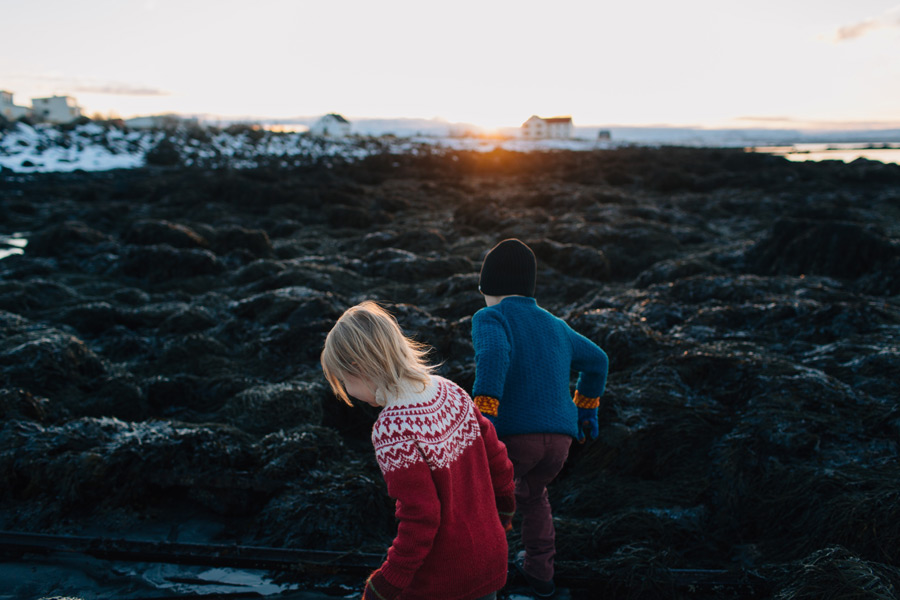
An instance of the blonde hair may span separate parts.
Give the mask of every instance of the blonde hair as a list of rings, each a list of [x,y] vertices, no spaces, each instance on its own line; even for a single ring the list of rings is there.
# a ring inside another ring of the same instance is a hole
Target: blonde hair
[[[427,384],[435,367],[427,365],[425,358],[431,348],[404,335],[396,319],[382,307],[371,301],[366,301],[345,311],[327,335],[321,357],[322,368],[334,394],[346,403],[351,404],[341,380],[347,375],[365,378],[374,384],[377,390],[388,393],[396,393],[399,384],[406,380]]]

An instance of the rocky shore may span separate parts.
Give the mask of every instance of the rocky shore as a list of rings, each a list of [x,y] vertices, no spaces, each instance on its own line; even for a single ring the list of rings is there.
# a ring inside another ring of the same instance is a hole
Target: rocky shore
[[[346,408],[330,395],[317,363],[324,336],[344,309],[366,298],[386,304],[409,334],[432,346],[442,374],[470,389],[475,375],[469,322],[483,302],[476,288],[481,256],[498,240],[516,236],[533,247],[539,262],[537,300],[607,350],[612,367],[597,441],[576,447],[552,491],[561,566],[598,575],[597,589],[620,597],[671,598],[665,574],[681,569],[727,570],[760,578],[755,598],[843,598],[864,590],[878,598],[900,598],[900,386],[900,166],[872,162],[800,163],[735,149],[625,148],[597,152],[438,152],[413,155],[377,154],[353,163],[239,170],[169,168],[65,174],[0,174],[0,235],[28,239],[25,248],[0,262],[0,530],[119,537],[145,531],[206,542],[381,552],[394,533],[393,513],[367,438],[376,413],[367,407]]]

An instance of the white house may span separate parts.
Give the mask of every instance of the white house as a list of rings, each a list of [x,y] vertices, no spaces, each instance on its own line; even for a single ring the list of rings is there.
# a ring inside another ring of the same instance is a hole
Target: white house
[[[350,134],[351,123],[339,114],[331,113],[320,118],[309,130],[312,135],[323,137],[344,137]]]
[[[543,118],[533,115],[521,126],[521,134],[524,139],[568,139],[572,137],[573,129],[573,122],[570,116],[561,117]]]
[[[13,121],[25,116],[29,113],[29,108],[15,105],[13,101],[13,93],[11,92],[0,90],[0,114],[8,120]]]
[[[67,123],[83,115],[82,110],[76,103],[75,99],[69,96],[53,96],[46,98],[36,98],[32,99],[32,114],[37,120],[55,123]]]

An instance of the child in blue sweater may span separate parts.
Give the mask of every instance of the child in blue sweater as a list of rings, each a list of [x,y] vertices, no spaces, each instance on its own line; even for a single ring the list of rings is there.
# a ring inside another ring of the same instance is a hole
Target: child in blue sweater
[[[555,535],[547,487],[564,465],[573,438],[584,441],[584,429],[593,440],[599,433],[597,414],[600,396],[604,393],[608,369],[608,356],[596,344],[571,329],[565,322],[539,306],[535,301],[536,259],[531,249],[518,239],[506,239],[487,252],[481,269],[479,291],[484,295],[487,306],[476,313],[472,321],[472,336],[475,353],[476,373],[472,396],[481,412],[492,421],[514,467],[517,507],[522,518],[521,535],[525,550],[515,563],[538,597],[549,598],[555,594],[554,575]],[[574,396],[570,393],[570,377],[573,370],[579,373]]]

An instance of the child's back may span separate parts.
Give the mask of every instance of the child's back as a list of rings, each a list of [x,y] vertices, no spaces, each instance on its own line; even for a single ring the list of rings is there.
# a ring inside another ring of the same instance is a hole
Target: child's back
[[[513,496],[512,473],[505,451],[488,422],[478,415],[469,396],[454,383],[433,375],[432,382],[422,390],[409,389],[388,403],[379,415],[371,435],[376,455],[391,496],[396,499],[400,528],[388,555],[386,566],[382,570],[385,577],[396,585],[404,583],[403,598],[427,598],[482,597],[504,586],[507,561],[507,539],[498,517],[493,481],[505,481],[506,489],[500,489],[500,495]],[[424,540],[433,540],[430,549]],[[497,477],[505,470],[505,477]]]
[[[581,373],[576,388],[586,397],[600,397],[605,386],[607,357],[597,346],[570,328],[565,322],[539,306],[533,297],[513,296],[505,298],[498,304],[480,309],[473,318],[472,334],[477,366],[473,395],[498,399],[500,407],[494,421],[500,436],[530,433],[557,433],[579,438],[577,409],[570,391],[570,375],[573,369]]]
[[[602,349],[570,328],[565,322],[538,306],[534,296],[536,285],[536,259],[530,248],[516,238],[501,242],[489,251],[482,264],[479,287],[488,306],[475,313],[472,322],[472,338],[475,351],[476,371],[473,393],[475,402],[483,414],[491,418],[514,466],[517,505],[522,518],[521,533],[525,551],[516,564],[538,597],[553,597],[554,591],[555,531],[546,487],[562,469],[573,438],[583,439],[581,429],[586,425],[592,438],[598,435],[597,408],[606,383],[608,359]],[[579,373],[574,398],[570,393],[570,378],[573,370]]]
[[[367,580],[363,596],[367,600],[487,600],[506,583],[508,549],[505,532],[515,510],[513,470],[504,445],[498,441],[494,428],[476,409],[468,395],[454,383],[433,374],[434,369],[425,362],[426,348],[403,335],[395,319],[375,303],[365,302],[344,312],[327,337],[320,361],[334,394],[348,403],[351,395],[363,402],[383,408],[372,430],[372,443],[390,495],[396,500],[397,533],[383,565]]]

